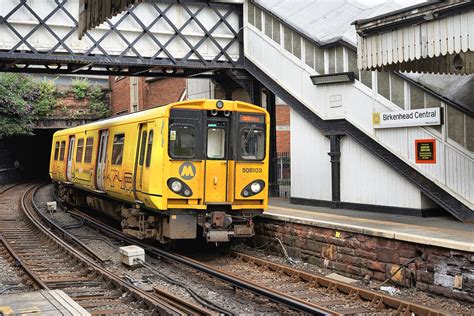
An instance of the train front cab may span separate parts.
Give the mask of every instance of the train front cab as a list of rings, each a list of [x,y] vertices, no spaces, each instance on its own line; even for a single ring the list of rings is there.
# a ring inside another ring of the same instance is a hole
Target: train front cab
[[[252,218],[264,211],[268,202],[268,147],[269,115],[262,109],[243,102],[209,100],[197,106],[178,106],[170,108],[167,142],[168,158],[165,168],[167,192],[167,207],[170,219],[164,223],[164,231],[181,231],[172,226],[185,228],[198,227],[194,221],[201,227],[207,240],[211,242],[226,242],[232,237],[248,237],[254,234]]]

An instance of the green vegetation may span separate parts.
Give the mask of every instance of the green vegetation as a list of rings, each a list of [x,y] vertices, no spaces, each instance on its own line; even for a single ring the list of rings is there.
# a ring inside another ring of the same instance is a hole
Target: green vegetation
[[[86,78],[76,78],[72,80],[72,90],[74,93],[76,98],[79,99],[83,99],[85,98],[90,87],[90,83],[88,79]]]
[[[53,115],[53,113],[71,114],[65,105],[61,106],[59,99],[67,96],[67,92],[59,90],[53,80],[45,80],[39,81],[28,75],[12,73],[0,73],[0,137],[4,136],[21,135],[28,135],[32,134],[35,120]],[[73,79],[71,88],[75,98],[80,100],[88,98],[88,108],[77,110],[73,116],[79,115],[87,115],[96,118],[101,118],[106,117],[109,113],[108,105],[104,101],[104,94],[101,88],[96,86],[91,86],[87,78]]]

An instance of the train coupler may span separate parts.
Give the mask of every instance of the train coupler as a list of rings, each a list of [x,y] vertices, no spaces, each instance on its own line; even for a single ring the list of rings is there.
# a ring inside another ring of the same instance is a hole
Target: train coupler
[[[242,223],[234,223],[231,215],[225,213],[225,212],[216,211],[211,213],[204,225],[204,236],[208,242],[229,242],[231,237],[250,237],[254,235],[254,225],[252,220]]]

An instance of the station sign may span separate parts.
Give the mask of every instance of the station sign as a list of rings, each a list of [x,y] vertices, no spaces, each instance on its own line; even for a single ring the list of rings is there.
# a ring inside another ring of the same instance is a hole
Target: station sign
[[[416,163],[432,163],[432,164],[436,163],[436,140],[434,139],[417,139],[419,140],[415,140],[415,159]]]
[[[393,111],[387,112],[374,112],[372,116],[373,128],[390,128],[405,127],[420,126],[441,125],[441,111],[439,107],[435,108],[428,108],[412,110]]]

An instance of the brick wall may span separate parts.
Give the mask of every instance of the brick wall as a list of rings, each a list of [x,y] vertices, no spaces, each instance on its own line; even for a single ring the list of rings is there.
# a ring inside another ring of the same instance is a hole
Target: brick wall
[[[392,277],[392,282],[401,286],[414,286],[421,290],[438,294],[451,298],[474,302],[474,253],[452,250],[440,247],[419,244],[372,236],[329,229],[262,218],[255,220],[257,239],[262,243],[270,242],[276,237],[282,241],[290,256],[298,258],[321,267],[325,266],[349,277],[362,278],[367,275],[376,280],[383,281],[390,277],[395,271],[411,259],[416,258],[413,262],[402,268]],[[276,253],[281,253],[278,243],[272,243],[269,250]]]
[[[276,137],[277,141],[277,152],[290,152],[290,109],[288,105],[276,105],[276,125],[277,133]]]
[[[182,78],[154,79],[148,79],[145,77],[138,77],[138,96],[139,110],[142,110],[175,102],[179,100],[185,90],[186,84],[186,79]],[[109,79],[111,90],[111,100],[112,114],[115,115],[124,111],[129,112],[131,107],[130,100],[130,77],[124,77],[117,81],[113,75]]]

